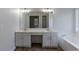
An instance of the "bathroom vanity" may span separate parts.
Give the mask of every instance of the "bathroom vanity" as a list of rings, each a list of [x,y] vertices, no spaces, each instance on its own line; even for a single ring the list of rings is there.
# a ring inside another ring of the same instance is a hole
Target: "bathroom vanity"
[[[32,9],[32,11],[28,13],[26,12],[25,12],[20,15],[19,28],[20,29],[15,32],[15,36],[16,40],[15,39],[16,43],[16,46],[23,47],[27,47],[31,48],[32,47],[32,43],[41,43],[42,45],[42,47],[52,48],[53,47],[58,47],[57,32],[52,29],[54,29],[53,26],[53,12],[42,12],[41,9]]]
[[[53,47],[57,47],[57,32],[53,31],[53,34],[51,38],[51,31],[47,29],[38,28],[36,29],[29,29],[16,31],[15,35],[16,37],[16,46],[21,47],[27,47],[31,48],[31,40],[32,42],[31,37],[33,35],[42,35],[42,47],[44,48],[45,47],[49,48]],[[53,38],[52,39],[52,37],[53,37]],[[37,40],[38,40],[38,39],[37,38]]]

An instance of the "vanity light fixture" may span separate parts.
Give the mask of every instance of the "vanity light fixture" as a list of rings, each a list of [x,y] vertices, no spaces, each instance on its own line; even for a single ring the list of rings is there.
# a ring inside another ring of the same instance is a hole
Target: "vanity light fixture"
[[[25,8],[18,8],[13,10],[10,12],[17,14],[18,15],[22,15],[22,13],[27,13],[31,12],[31,9]]]
[[[24,9],[21,9],[21,13],[27,13],[31,12],[31,9],[26,8],[22,8]]]
[[[43,8],[42,11],[45,12],[54,12],[54,9],[50,8]]]

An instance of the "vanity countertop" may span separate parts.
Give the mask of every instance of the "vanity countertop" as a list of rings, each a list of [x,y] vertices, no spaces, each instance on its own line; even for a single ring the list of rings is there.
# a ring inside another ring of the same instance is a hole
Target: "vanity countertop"
[[[15,32],[20,32],[31,33],[48,33],[53,32],[47,28],[30,28],[32,29],[28,28],[24,30],[18,30]],[[55,32],[57,31],[52,31]]]
[[[34,28],[29,29],[31,28],[28,28],[24,30],[18,30],[15,32],[51,32],[47,29],[37,28],[34,29]]]

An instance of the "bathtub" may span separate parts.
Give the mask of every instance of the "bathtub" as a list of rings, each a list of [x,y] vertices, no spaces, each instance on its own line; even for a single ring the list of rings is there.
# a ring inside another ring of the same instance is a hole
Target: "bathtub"
[[[79,51],[79,33],[73,33],[73,34],[62,37],[61,38],[59,41],[59,46],[65,51]]]

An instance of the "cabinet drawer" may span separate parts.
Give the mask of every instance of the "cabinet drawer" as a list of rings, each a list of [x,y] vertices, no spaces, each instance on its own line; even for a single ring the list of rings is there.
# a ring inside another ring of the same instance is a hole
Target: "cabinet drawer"
[[[27,47],[31,47],[31,39],[30,35],[25,35],[24,38],[24,46]]]
[[[31,47],[31,39],[30,34],[26,33],[22,32],[24,33],[16,33],[15,36],[16,42],[16,46],[23,47]]]
[[[16,40],[16,46],[23,47],[24,43],[23,45],[23,40]]]
[[[21,37],[19,36],[24,36],[24,34],[18,33],[16,33],[15,36],[18,37],[18,36]]]

